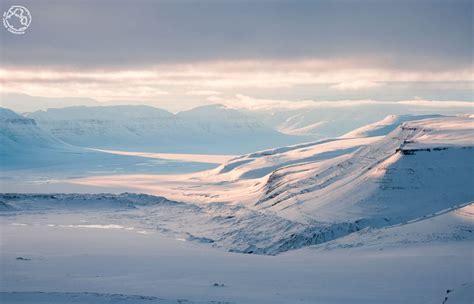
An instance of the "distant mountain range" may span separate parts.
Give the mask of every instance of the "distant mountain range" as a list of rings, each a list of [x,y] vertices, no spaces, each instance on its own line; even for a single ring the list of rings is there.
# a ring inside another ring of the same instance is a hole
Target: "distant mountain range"
[[[245,153],[277,146],[292,144],[307,140],[310,138],[283,134],[264,123],[255,116],[219,105],[209,105],[195,108],[175,114],[159,109],[147,106],[68,107],[30,113],[27,117],[35,120],[39,126],[60,140],[78,146],[117,150],[192,153],[217,153],[228,154]]]
[[[101,152],[70,144],[58,138],[43,128],[33,119],[18,114],[8,109],[0,108],[0,164],[2,170],[32,169],[45,170],[52,170],[56,165],[62,169],[56,169],[59,173],[69,175],[85,174],[86,171],[88,175],[123,172],[159,173],[168,172],[184,172],[209,169],[215,165],[191,160],[177,164],[176,162],[142,157],[131,155],[119,155]],[[124,109],[108,109],[111,115],[120,113]],[[124,134],[123,141],[129,134]],[[122,140],[118,136],[116,140]],[[73,133],[68,133],[73,137]]]
[[[357,104],[352,107],[331,106],[323,108],[313,107],[294,109],[265,109],[259,110],[237,109],[218,104],[202,106],[174,114],[154,107],[141,105],[91,106],[77,106],[49,109],[26,113],[19,117],[32,124],[31,128],[40,128],[45,136],[75,146],[127,151],[212,154],[243,154],[281,146],[285,146],[327,138],[334,138],[373,123],[379,124],[378,128],[370,130],[375,135],[386,130],[392,130],[402,122],[406,120],[434,117],[428,108],[420,108],[398,104],[380,103],[380,105]],[[8,129],[11,134],[13,124],[2,124],[2,129]],[[391,114],[398,114],[386,121],[377,122]],[[406,114],[411,111],[417,115]],[[50,142],[48,139],[41,142]]]
[[[35,120],[18,114],[8,109],[0,108],[0,152],[2,155],[23,153],[29,150],[41,149],[64,150],[70,150],[74,148],[67,144],[66,144],[38,126]]]

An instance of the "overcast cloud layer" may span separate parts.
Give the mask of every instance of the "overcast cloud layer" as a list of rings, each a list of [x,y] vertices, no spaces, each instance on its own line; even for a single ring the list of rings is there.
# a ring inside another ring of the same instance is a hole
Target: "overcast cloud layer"
[[[28,7],[33,16],[33,22],[26,36],[20,37],[1,30],[2,48],[2,59],[5,65],[56,65],[60,64],[95,67],[100,66],[152,65],[168,62],[199,61],[251,58],[259,59],[278,58],[370,58],[374,57],[393,67],[430,69],[461,68],[472,63],[472,1],[445,0],[415,1],[153,1],[127,1],[123,0],[97,1],[47,1],[20,1]],[[19,1],[2,0],[2,10]]]
[[[472,52],[473,48],[472,1],[259,1],[96,1],[45,1],[17,1],[3,0],[1,4],[2,12],[14,4],[26,5],[34,18],[25,35],[13,35],[4,29],[0,31],[1,47],[0,88],[3,93],[17,93],[50,97],[93,98],[103,102],[114,100],[132,100],[160,106],[180,102],[183,107],[207,103],[217,96],[222,99],[245,95],[261,98],[299,100],[305,99],[320,100],[364,99],[407,100],[416,98],[438,100],[472,100]]]

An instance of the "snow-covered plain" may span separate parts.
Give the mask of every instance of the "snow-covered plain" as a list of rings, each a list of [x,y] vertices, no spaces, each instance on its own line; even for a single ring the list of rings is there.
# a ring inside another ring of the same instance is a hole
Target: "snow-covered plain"
[[[170,300],[160,302],[151,298],[143,303],[179,303],[178,298],[200,303],[277,303],[379,303],[389,301],[393,303],[441,303],[446,296],[453,296],[467,284],[472,284],[472,232],[473,218],[466,208],[421,221],[392,228],[365,230],[336,241],[289,252],[275,256],[236,254],[214,249],[205,244],[167,237],[153,229],[144,230],[127,221],[120,226],[111,224],[110,218],[102,216],[111,209],[75,212],[32,213],[19,215],[2,216],[2,277],[0,299],[5,303],[62,303],[142,303],[140,298],[109,294],[153,296]],[[472,289],[467,290],[460,301],[450,303],[472,303]],[[106,295],[83,294],[87,291],[101,293]],[[27,293],[34,291],[48,292],[47,294]]]
[[[404,116],[392,117],[336,138],[260,151],[233,158],[210,170],[180,174],[109,174],[67,178],[51,183],[46,194],[24,194],[4,193],[0,195],[1,247],[2,270],[0,299],[7,303],[30,303],[36,298],[48,303],[66,303],[73,300],[84,303],[179,303],[183,299],[200,303],[215,301],[238,303],[349,303],[472,303],[472,286],[474,202],[474,120],[469,116]],[[116,155],[117,151],[95,152],[115,157],[136,157],[152,159],[158,155]],[[78,194],[75,188],[65,189],[65,184],[95,194]],[[119,193],[126,191],[146,194]]]

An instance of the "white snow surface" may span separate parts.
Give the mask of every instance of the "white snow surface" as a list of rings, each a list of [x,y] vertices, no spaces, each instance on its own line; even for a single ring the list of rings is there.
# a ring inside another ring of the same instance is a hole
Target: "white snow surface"
[[[163,110],[146,106],[135,106],[71,107],[43,110],[28,114],[29,118],[35,119],[39,125],[56,137],[71,144],[79,146],[113,150],[152,152],[223,154],[238,154],[281,145],[286,145],[304,141],[304,137],[292,136],[281,133],[266,125],[255,117],[221,105],[208,105],[199,107],[173,114]]]
[[[385,135],[389,133],[399,126],[402,122],[425,119],[432,118],[440,117],[442,115],[414,115],[406,114],[404,115],[390,115],[386,117],[382,120],[375,123],[364,126],[354,130],[342,136],[344,138],[354,138],[363,137],[380,136]]]
[[[94,176],[95,175],[129,173],[180,173],[204,170],[216,167],[219,161],[231,157],[181,154],[181,155],[149,153],[137,153],[121,151],[106,151],[94,150],[69,144],[57,138],[37,124],[35,120],[26,117],[4,108],[0,108],[0,162],[1,168],[0,177],[1,181],[0,186],[1,190],[9,184],[13,185],[38,182],[42,183],[66,177]]]
[[[165,211],[139,211],[134,216],[144,223],[163,223],[160,229],[183,235],[190,239],[198,239],[230,251],[265,254],[275,254],[302,247],[326,242],[368,227],[376,228],[394,225],[425,217],[430,217],[439,212],[460,207],[473,201],[474,176],[474,139],[473,120],[468,117],[439,117],[405,122],[385,136],[354,138],[339,138],[262,151],[235,158],[210,171],[180,175],[126,175],[100,176],[68,180],[75,184],[140,192],[163,196],[173,201],[181,203]],[[28,202],[32,197],[25,196],[18,200]],[[42,203],[51,203],[46,199],[41,198]],[[173,221],[165,220],[172,217]]]
[[[249,208],[275,212],[282,216],[300,221],[307,219],[324,220],[328,217],[345,219],[371,214],[383,217],[385,212],[393,218],[395,212],[402,218],[424,204],[430,209],[446,208],[452,205],[451,200],[456,204],[472,201],[473,167],[474,127],[473,119],[464,117],[441,117],[402,123],[399,127],[385,136],[357,138],[339,138],[256,152],[233,159],[210,171],[162,178],[158,176],[134,176],[128,187],[143,192],[163,195],[171,199],[192,202],[225,202],[244,205]],[[130,177],[103,177],[75,180],[79,183],[103,186],[117,186]],[[419,204],[415,208],[411,201],[415,201]]]
[[[102,192],[133,191],[147,194],[121,193],[52,193],[44,194],[0,193],[1,264],[0,299],[7,303],[51,303],[179,303],[187,300],[191,303],[328,303],[380,303],[389,300],[398,303],[471,303],[473,298],[472,262],[474,199],[474,119],[469,116],[451,117],[420,117],[406,120],[386,134],[400,118],[395,118],[367,127],[355,135],[265,150],[233,158],[214,169],[195,173],[167,175],[146,174],[100,175],[63,180],[71,185],[94,187]],[[6,110],[4,120],[19,119]],[[55,141],[50,144],[56,147],[64,143]]]
[[[226,252],[209,248],[207,243],[185,242],[180,237],[168,238],[153,229],[142,228],[139,221],[121,221],[121,227],[113,226],[114,213],[107,209],[77,212],[32,212],[0,217],[0,227],[2,231],[0,297],[3,303],[123,303],[127,304],[156,303],[197,303],[360,303],[379,303],[389,301],[393,303],[441,303],[448,297],[447,303],[471,303],[473,298],[472,275],[473,205],[408,224],[378,229],[365,229],[335,241],[288,252],[277,256],[245,255]]]
[[[16,153],[22,153],[27,147],[31,149],[55,149],[67,151],[73,151],[73,147],[66,144],[40,128],[34,120],[20,115],[8,109],[0,108],[0,155],[2,155],[2,159]]]

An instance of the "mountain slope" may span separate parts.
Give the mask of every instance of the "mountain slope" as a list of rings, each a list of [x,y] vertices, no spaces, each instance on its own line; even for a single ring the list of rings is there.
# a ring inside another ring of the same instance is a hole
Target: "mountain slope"
[[[368,227],[379,228],[431,217],[448,210],[454,210],[474,201],[474,119],[467,117],[438,117],[405,122],[387,135],[358,138],[338,138],[251,153],[231,160],[212,170],[185,176],[147,177],[107,177],[82,179],[75,181],[81,184],[112,187],[123,185],[143,191],[162,195],[170,199],[197,205],[209,210],[206,220],[198,225],[188,224],[185,229],[194,236],[212,239],[230,249],[241,252],[273,254],[305,246],[327,242]],[[181,215],[174,219],[185,218],[181,221],[189,223],[191,218]],[[215,227],[209,223],[220,224]]]
[[[96,175],[102,172],[151,172],[155,173],[162,172],[183,172],[204,170],[215,166],[204,162],[200,163],[190,161],[177,163],[171,160],[154,159],[131,155],[116,155],[93,150],[68,144],[57,138],[37,124],[35,120],[18,114],[8,109],[0,108],[0,161],[4,183],[15,178],[21,180],[34,179],[55,179],[59,176],[70,175],[75,176]],[[22,175],[18,172],[13,173],[6,171],[19,169],[28,169],[29,173],[24,172],[27,176]],[[124,110],[119,107],[109,115],[117,115]],[[94,120],[93,113],[83,112],[84,117],[89,117]],[[64,118],[67,123],[67,117]]]
[[[255,182],[259,183],[243,203],[250,208],[262,211],[269,211],[289,220],[310,225],[307,230],[294,234],[284,241],[260,250],[267,251],[282,251],[306,245],[321,243],[367,227],[380,227],[407,222],[414,219],[428,217],[439,212],[474,201],[474,125],[472,119],[460,117],[442,117],[402,123],[397,129],[383,137],[364,138],[359,140],[344,139],[317,143],[312,146],[290,150],[281,153],[263,152],[256,158],[254,154],[235,161],[240,163],[225,174],[232,179],[237,171],[240,180],[247,173],[271,164],[272,170],[263,176],[256,176]],[[294,154],[307,155],[299,160],[288,161]],[[216,198],[223,201],[224,195]]]
[[[268,208],[291,218],[308,218],[319,221],[334,220],[353,220],[370,216],[395,218],[399,220],[418,215],[419,211],[424,212],[435,212],[440,208],[447,208],[452,204],[473,201],[474,171],[474,128],[472,119],[457,117],[428,119],[403,123],[395,130],[384,137],[377,137],[357,139],[341,139],[333,141],[317,143],[310,147],[301,148],[278,154],[265,155],[246,163],[252,156],[239,160],[243,165],[233,167],[233,171],[247,172],[239,177],[260,168],[271,165],[271,172],[267,172],[255,206],[259,208]],[[403,205],[400,201],[408,202]]]
[[[122,106],[100,107],[89,107],[81,106],[53,109],[49,109],[45,111],[39,111],[29,114],[28,117],[35,119],[41,127],[45,129],[58,138],[74,145],[89,147],[113,147],[113,143],[121,143],[125,146],[137,144],[140,138],[147,140],[155,140],[153,130],[159,130],[166,126],[166,121],[172,118],[173,114],[156,108],[144,106]]]
[[[34,120],[20,115],[8,109],[0,108],[0,153],[3,155],[9,155],[26,152],[27,150],[32,152],[36,149],[57,149],[70,150],[72,147],[59,140],[39,127]]]
[[[431,115],[435,113],[449,116],[470,113],[472,113],[473,108],[466,105],[465,108],[454,107],[452,108],[445,106],[433,104],[429,106],[420,106],[409,102],[405,103],[379,102],[364,101],[360,102],[324,102],[320,103],[314,102],[313,107],[280,109],[278,108],[252,111],[249,111],[267,124],[285,134],[302,135],[311,136],[316,139],[335,137],[339,137],[358,128],[371,124],[377,124],[380,120],[387,119],[387,121],[382,123],[396,126],[403,121],[433,117],[438,115]]]
[[[200,107],[174,114],[153,107],[139,106],[78,107],[72,107],[35,112],[28,116],[36,120],[38,124],[60,139],[74,145],[97,148],[134,151],[149,151],[189,153],[226,153],[230,154],[241,153],[282,145],[300,142],[303,138],[282,134],[267,126],[254,117],[225,107],[221,105],[212,105]]]
[[[354,130],[342,136],[344,138],[352,138],[363,137],[380,136],[385,135],[389,133],[395,129],[403,122],[432,118],[440,117],[442,115],[413,115],[407,114],[405,115],[390,115],[386,117],[382,120],[377,122]]]

